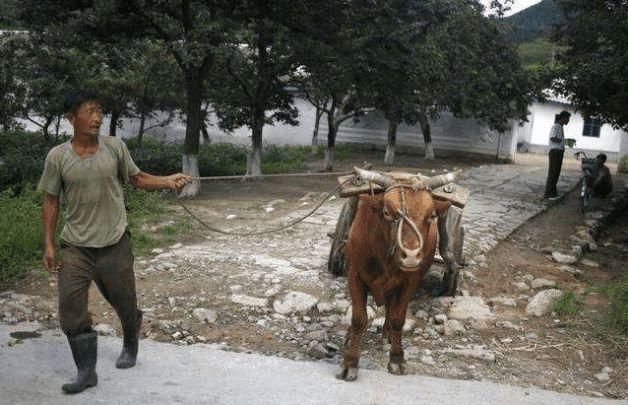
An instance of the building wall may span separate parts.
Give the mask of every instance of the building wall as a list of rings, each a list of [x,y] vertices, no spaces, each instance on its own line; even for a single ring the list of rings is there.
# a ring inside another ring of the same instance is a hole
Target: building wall
[[[550,130],[554,122],[554,116],[564,110],[572,114],[568,125],[564,127],[565,137],[575,139],[576,143],[572,151],[568,149],[568,154],[580,150],[584,150],[592,153],[605,152],[613,161],[617,157],[620,147],[622,136],[628,136],[625,131],[613,129],[609,124],[602,125],[599,138],[583,136],[584,118],[572,107],[566,104],[555,102],[542,103],[534,102],[530,108],[529,123],[519,128],[518,143],[533,152],[545,152],[548,148]]]
[[[495,156],[499,140],[498,133],[478,124],[475,120],[466,120],[458,119],[448,112],[443,112],[438,120],[431,120],[431,131],[433,147],[437,150],[460,151]],[[366,116],[360,118],[358,122],[349,119],[340,126],[337,137],[337,142],[348,143],[367,143],[383,149],[387,144],[387,138],[388,122],[383,116],[381,112],[374,112]],[[418,125],[410,126],[402,124],[398,127],[397,136],[397,151],[423,150],[424,144],[422,132]],[[507,131],[502,135],[500,151],[500,158],[513,160],[516,152],[516,128]],[[324,135],[327,130],[327,123],[321,121],[321,130]]]

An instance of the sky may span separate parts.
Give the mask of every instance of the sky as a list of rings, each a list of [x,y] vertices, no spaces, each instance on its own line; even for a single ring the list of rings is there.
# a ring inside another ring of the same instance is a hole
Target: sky
[[[517,13],[518,12],[524,9],[536,4],[540,2],[542,0],[514,0],[514,3],[510,6],[511,8],[506,14],[506,16]],[[490,0],[482,0],[482,3],[486,6],[490,5]]]

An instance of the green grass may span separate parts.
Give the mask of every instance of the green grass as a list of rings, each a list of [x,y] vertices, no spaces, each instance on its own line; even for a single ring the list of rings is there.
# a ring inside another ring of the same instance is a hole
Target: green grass
[[[0,193],[0,290],[5,288],[26,274],[29,269],[38,267],[43,254],[43,226],[41,220],[41,205],[42,197],[40,193],[34,191],[33,187],[27,184],[23,188],[21,194],[17,196],[10,190]]]
[[[522,62],[522,64],[526,70],[537,70],[543,66],[551,64],[554,44],[543,38],[540,38],[533,41],[520,44],[518,48],[518,52]]]
[[[562,316],[566,316],[573,317],[579,314],[584,304],[582,300],[578,297],[577,297],[573,291],[564,291],[562,296],[554,303],[553,310],[557,315]]]
[[[624,335],[628,335],[628,281],[624,281],[618,283],[610,284],[599,288],[599,292],[609,299],[610,303],[606,319],[608,327],[617,331]]]
[[[23,277],[31,270],[41,269],[44,236],[41,215],[42,194],[34,190],[33,186],[26,184],[19,195],[10,190],[0,193],[0,231],[0,290],[5,289]],[[179,235],[186,233],[189,229],[189,223],[186,217],[174,216],[168,199],[164,193],[127,189],[127,195],[129,228],[131,232],[134,251],[136,255],[144,255],[154,248],[175,242]],[[172,221],[154,232],[149,229],[152,225]],[[63,226],[63,214],[57,228],[57,238]]]
[[[621,173],[628,173],[628,155],[624,155],[621,159],[618,166],[618,171]]]

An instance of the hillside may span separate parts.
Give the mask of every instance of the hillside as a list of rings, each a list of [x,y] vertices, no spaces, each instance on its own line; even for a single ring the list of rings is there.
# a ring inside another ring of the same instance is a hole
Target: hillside
[[[541,38],[547,37],[550,33],[553,25],[562,21],[562,14],[560,9],[554,0],[544,0],[539,3],[528,8],[505,19],[512,28],[513,31],[511,35],[512,40],[517,43],[521,43],[535,40]]]

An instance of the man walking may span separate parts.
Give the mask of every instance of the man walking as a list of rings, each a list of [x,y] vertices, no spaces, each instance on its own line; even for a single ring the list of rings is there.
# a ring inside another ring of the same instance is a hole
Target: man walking
[[[568,124],[570,119],[570,113],[566,111],[562,111],[557,117],[556,121],[552,127],[550,133],[550,137],[549,166],[547,180],[545,189],[544,198],[553,200],[558,198],[557,183],[560,175],[565,147],[565,140],[563,126]]]
[[[72,140],[52,148],[47,155],[39,189],[44,191],[43,214],[45,240],[44,267],[50,271],[58,270],[59,316],[61,327],[68,339],[78,373],[75,381],[61,386],[65,393],[77,393],[97,384],[96,366],[97,354],[97,333],[91,329],[92,322],[87,309],[89,284],[94,281],[102,294],[115,310],[121,322],[124,336],[122,352],[116,362],[118,368],[134,367],[137,356],[142,314],[137,307],[132,252],[123,195],[123,183],[131,183],[134,187],[147,190],[164,189],[178,190],[192,179],[188,175],[155,176],[142,172],[134,163],[124,142],[114,137],[100,137],[99,133],[103,118],[102,104],[97,94],[85,91],[79,91],[66,96],[65,105],[68,121],[73,125],[74,133]],[[61,261],[56,262],[55,233],[62,194],[65,202],[66,223],[61,233],[60,253]]]

